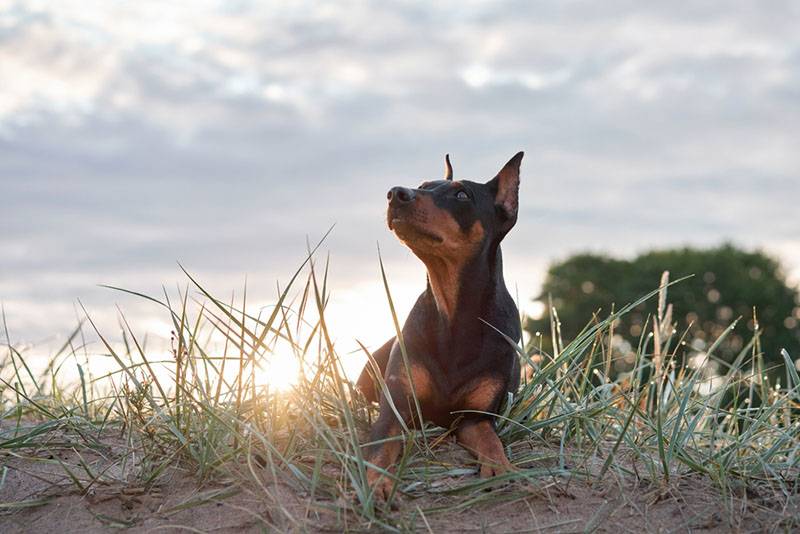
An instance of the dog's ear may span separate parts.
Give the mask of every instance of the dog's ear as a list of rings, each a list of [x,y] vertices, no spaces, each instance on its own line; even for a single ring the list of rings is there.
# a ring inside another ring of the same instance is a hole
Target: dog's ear
[[[520,164],[525,152],[520,151],[508,161],[495,177],[488,184],[494,194],[496,210],[501,221],[501,228],[505,233],[512,228],[517,220],[518,208],[518,198],[520,179]]]

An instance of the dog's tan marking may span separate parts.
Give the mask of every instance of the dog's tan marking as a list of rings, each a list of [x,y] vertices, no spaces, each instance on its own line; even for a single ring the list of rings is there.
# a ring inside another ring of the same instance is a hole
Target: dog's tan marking
[[[490,420],[481,420],[479,421],[466,421],[459,426],[456,433],[458,442],[475,456],[480,464],[480,477],[485,478],[502,474],[515,469],[509,460]]]
[[[487,378],[482,378],[474,382],[467,385],[466,391],[463,395],[461,403],[464,410],[490,411],[495,408],[494,404],[498,396],[501,392],[503,385],[499,379],[492,377]]]
[[[412,363],[410,369],[414,387],[414,391],[419,401],[425,401],[432,398],[434,391],[433,385],[430,374],[426,368],[420,364]],[[398,374],[399,381],[403,384],[404,388],[409,396],[413,393],[408,380],[408,375],[404,365],[401,365]]]
[[[485,235],[485,231],[482,224],[480,220],[476,220],[472,226],[467,233],[467,237],[466,242],[474,246],[481,243]]]
[[[418,216],[417,220],[421,227],[432,230],[446,241],[456,235],[459,230],[458,224],[448,211],[442,209],[436,206],[431,195],[427,193],[417,195],[414,213]]]
[[[440,270],[431,269],[429,272],[429,279],[432,292],[433,293],[437,308],[449,321],[452,317],[457,304],[459,293],[458,289],[457,277],[452,275],[449,271],[444,269]]]
[[[419,226],[440,237],[442,242],[435,245],[424,243],[408,242],[409,246],[419,255],[424,256],[424,260],[428,267],[429,278],[438,309],[448,320],[452,317],[458,300],[458,281],[465,262],[472,257],[483,242],[485,231],[481,222],[477,219],[468,230],[464,231],[448,211],[437,207],[429,195],[421,195],[418,200],[418,205],[415,213]]]

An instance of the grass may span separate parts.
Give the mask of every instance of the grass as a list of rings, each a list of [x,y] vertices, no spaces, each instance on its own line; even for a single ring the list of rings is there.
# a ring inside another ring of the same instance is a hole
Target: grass
[[[228,513],[247,517],[253,529],[289,531],[386,529],[391,531],[440,530],[452,519],[509,506],[523,507],[570,493],[572,488],[618,488],[634,508],[642,504],[633,493],[646,494],[649,503],[692,494],[691,486],[717,494],[722,507],[714,512],[723,528],[787,530],[800,527],[797,511],[800,450],[800,379],[787,352],[785,378],[780,384],[768,383],[759,351],[758,332],[733,363],[717,362],[725,370],[709,393],[703,370],[680,366],[676,352],[682,340],[671,319],[667,279],[643,300],[658,297],[658,310],[641,337],[632,371],[612,379],[610,340],[616,320],[639,303],[632,303],[594,321],[569,343],[558,341],[554,355],[543,354],[534,342],[516,350],[530,372],[498,417],[498,432],[517,471],[493,480],[478,479],[468,457],[446,446],[448,430],[432,427],[404,433],[404,452],[396,472],[395,508],[377,502],[367,484],[363,441],[376,414],[347,381],[325,319],[328,267],[314,264],[314,248],[269,309],[249,310],[245,290],[241,299],[217,299],[186,270],[189,286],[175,297],[135,295],[161,307],[174,328],[170,358],[154,358],[123,316],[117,343],[98,330],[89,313],[41,373],[34,373],[25,351],[8,343],[0,367],[0,495],[15,495],[0,503],[0,521],[44,507],[65,492],[89,501],[104,493],[121,500],[163,495],[178,472],[192,479],[195,490],[153,512],[163,521],[158,528],[206,529],[186,524],[186,513],[220,502]],[[263,362],[273,354],[290,354],[302,370],[292,391],[277,391],[259,382]],[[536,525],[538,530],[595,530],[618,516],[612,499],[577,518],[569,516]],[[59,477],[31,495],[10,489],[9,473],[36,477],[26,466],[44,464]],[[108,374],[93,376],[85,340],[91,333],[99,339],[101,353],[113,359],[116,367]],[[142,516],[122,516],[92,511],[95,522],[108,528],[141,526]],[[698,527],[696,514],[672,520],[674,529]],[[483,513],[476,528],[490,530],[499,518]],[[68,367],[77,365],[78,381],[68,382],[61,378]],[[395,324],[399,329],[385,273],[380,265]],[[552,331],[560,330],[556,313]],[[712,345],[706,358],[715,359]]]

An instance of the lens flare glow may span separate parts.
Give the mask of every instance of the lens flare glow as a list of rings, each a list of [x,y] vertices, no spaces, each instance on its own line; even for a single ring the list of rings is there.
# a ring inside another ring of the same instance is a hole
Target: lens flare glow
[[[290,351],[282,351],[272,353],[261,366],[257,367],[255,375],[256,384],[260,386],[267,386],[271,391],[287,392],[297,385],[300,379],[301,367],[297,357]]]

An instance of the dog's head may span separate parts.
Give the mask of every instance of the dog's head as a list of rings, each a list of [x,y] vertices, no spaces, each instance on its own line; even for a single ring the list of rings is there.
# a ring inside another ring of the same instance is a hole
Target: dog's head
[[[448,260],[461,260],[471,257],[490,244],[498,244],[516,223],[518,211],[519,173],[523,152],[518,152],[489,182],[481,183],[464,180],[453,181],[449,157],[446,157],[446,175],[444,180],[426,181],[416,188],[394,187],[386,194],[389,201],[387,216],[389,228],[420,258],[436,257]]]

